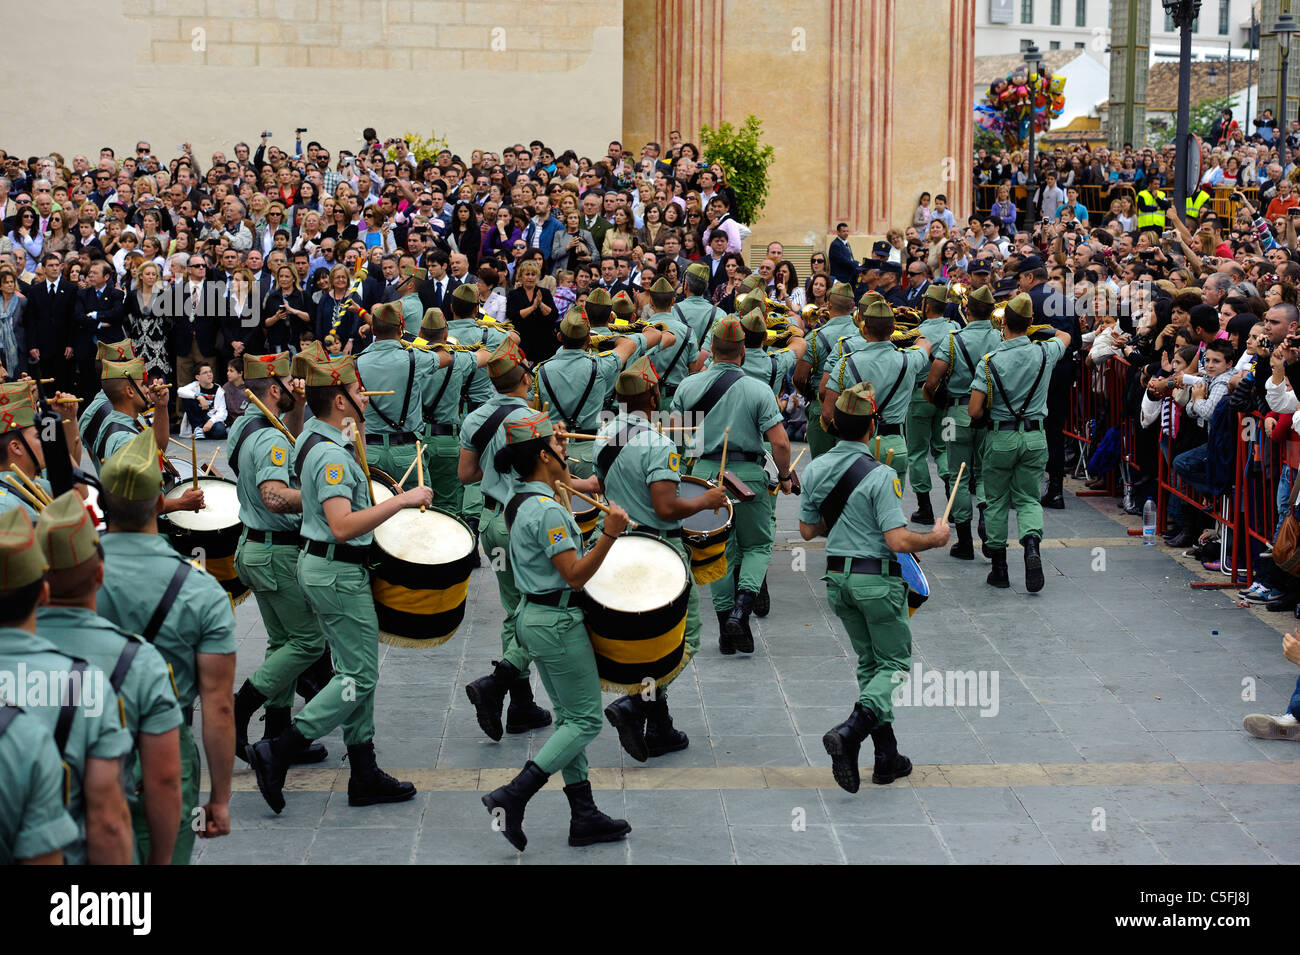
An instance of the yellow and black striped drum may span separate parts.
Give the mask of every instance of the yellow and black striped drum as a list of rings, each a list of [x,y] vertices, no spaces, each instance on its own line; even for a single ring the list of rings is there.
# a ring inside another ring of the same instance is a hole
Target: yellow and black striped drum
[[[230,596],[233,603],[238,604],[250,594],[250,588],[240,580],[235,569],[235,554],[243,528],[240,519],[236,482],[222,478],[200,477],[197,483],[204,496],[204,507],[198,511],[172,511],[159,517],[159,526],[174,548],[186,559],[198,559],[202,567],[218,581]],[[186,480],[165,492],[168,499],[177,499],[193,486],[192,480]]]
[[[683,538],[691,554],[691,568],[695,584],[709,584],[723,577],[727,572],[726,544],[730,536],[733,522],[732,506],[729,500],[724,511],[704,510],[691,515],[682,521]],[[714,485],[699,477],[683,475],[678,493],[681,498],[699,497]]]
[[[450,514],[430,506],[424,513],[417,508],[404,508],[374,530],[372,589],[381,641],[396,646],[426,648],[442,645],[455,634],[464,617],[470,572],[478,565],[474,536],[467,524]],[[372,486],[376,504],[392,497],[392,489],[375,481]]]
[[[596,506],[575,495],[570,495],[569,506],[581,533],[584,546],[589,543],[598,526],[601,513]]]
[[[646,679],[666,687],[689,661],[685,646],[685,625],[691,584],[685,563],[674,548],[652,535],[633,532],[616,539],[601,565],[578,596],[593,649],[603,689],[624,694],[643,691]]]

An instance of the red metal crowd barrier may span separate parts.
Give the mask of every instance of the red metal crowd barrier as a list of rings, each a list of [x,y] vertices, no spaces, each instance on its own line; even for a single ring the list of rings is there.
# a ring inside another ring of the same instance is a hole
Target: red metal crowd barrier
[[[1258,413],[1239,416],[1239,429],[1233,475],[1241,520],[1240,533],[1234,536],[1233,566],[1241,566],[1243,562],[1246,579],[1253,584],[1255,556],[1250,541],[1256,541],[1263,547],[1271,547],[1279,518],[1276,495],[1281,475],[1281,443],[1267,438],[1264,427],[1264,416]]]
[[[1072,389],[1066,423],[1063,432],[1067,438],[1079,442],[1079,462],[1075,474],[1087,474],[1087,461],[1093,447],[1113,428],[1117,429],[1121,450],[1119,466],[1105,475],[1106,485],[1103,489],[1077,490],[1077,496],[1116,496],[1133,483],[1133,472],[1141,470],[1136,459],[1132,417],[1124,413],[1124,398],[1132,365],[1120,356],[1114,354],[1098,365],[1089,360],[1089,348],[1081,351],[1080,369]]]

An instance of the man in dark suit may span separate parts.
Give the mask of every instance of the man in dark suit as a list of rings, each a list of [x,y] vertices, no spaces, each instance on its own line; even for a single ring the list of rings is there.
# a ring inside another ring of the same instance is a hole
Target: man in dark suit
[[[604,256],[600,263],[600,278],[597,284],[609,292],[611,299],[621,291],[628,291],[631,295],[629,285],[619,280],[617,275],[618,269],[617,259],[613,256]]]
[[[841,222],[836,225],[837,237],[831,241],[829,252],[829,268],[834,281],[851,284],[855,282],[858,272],[851,248],[848,242],[849,228],[847,223]]]
[[[721,230],[716,230],[710,235],[709,250],[709,255],[702,260],[710,269],[710,276],[707,291],[710,298],[716,289],[727,282],[727,275],[724,260],[727,251],[728,238],[726,233]]]
[[[171,303],[173,311],[172,349],[176,359],[176,385],[183,385],[195,380],[199,366],[205,364],[216,365],[217,339],[225,298],[223,284],[206,280],[207,264],[201,255],[194,253],[190,255],[186,277],[175,286]]]
[[[448,254],[440,249],[434,249],[426,254],[426,267],[428,271],[428,277],[420,289],[419,294],[420,301],[425,309],[436,307],[442,309],[445,316],[450,314],[450,295],[459,284],[447,271],[449,260]]]
[[[253,273],[254,280],[257,284],[259,289],[258,302],[259,306],[264,303],[274,287],[273,277],[269,269],[265,268],[263,256],[260,249],[255,248],[247,252],[244,265]]]
[[[77,289],[61,278],[58,266],[60,258],[56,253],[46,253],[41,260],[50,279],[32,282],[23,316],[25,341],[29,350],[29,361],[33,363],[31,373],[33,377],[55,377],[57,389],[72,393],[72,368],[68,361],[71,356],[72,325],[76,311]]]
[[[595,191],[589,191],[582,197],[582,214],[580,220],[580,229],[587,231],[591,234],[598,251],[602,250],[605,235],[611,227],[610,223],[600,215],[602,199],[600,194]]]
[[[91,262],[87,275],[89,287],[78,292],[71,340],[78,378],[77,394],[87,399],[99,391],[100,385],[95,366],[98,340],[115,343],[126,338],[125,327],[126,310],[124,293],[112,286],[111,279],[114,269],[107,261]]]
[[[919,311],[922,306],[922,301],[926,290],[930,285],[930,271],[928,265],[922,260],[915,260],[908,265],[908,286],[906,294],[906,305]]]

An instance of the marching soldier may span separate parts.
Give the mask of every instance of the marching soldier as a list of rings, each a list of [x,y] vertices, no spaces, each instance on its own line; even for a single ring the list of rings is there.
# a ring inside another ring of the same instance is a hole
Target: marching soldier
[[[80,497],[71,490],[56,498],[41,514],[35,531],[48,567],[49,603],[37,609],[37,632],[67,655],[88,661],[106,674],[112,695],[108,708],[119,717],[133,744],[127,765],[129,783],[127,796],[136,842],[136,864],[170,865],[182,818],[180,735],[181,714],[166,663],[158,650],[135,635],[122,630],[96,613],[97,596],[105,569],[99,537]]]
[[[243,683],[234,699],[235,755],[247,763],[248,722],[261,707],[266,705],[265,738],[273,739],[288,728],[296,680],[324,655],[326,642],[318,620],[302,592],[296,573],[301,538],[302,494],[294,467],[293,442],[261,408],[265,407],[290,433],[301,430],[303,405],[297,396],[288,353],[267,356],[245,355],[245,384],[262,405],[252,401],[230,430],[228,441],[230,467],[236,476],[240,523],[245,527],[235,555],[235,569],[254,594],[268,636],[264,663]],[[300,755],[298,762],[313,763],[327,758],[325,747],[315,743]]]
[[[516,342],[509,338],[496,346],[486,367],[498,394],[466,417],[461,430],[458,475],[462,483],[482,482],[486,521],[482,533],[482,544],[496,575],[499,597],[506,614],[501,633],[502,659],[494,662],[493,672],[466,685],[466,695],[474,707],[480,728],[494,741],[501,740],[503,732],[501,710],[507,692],[512,700],[506,713],[505,732],[521,733],[551,725],[551,714],[535,703],[529,677],[530,654],[517,638],[515,612],[520,599],[511,558],[505,508],[515,491],[516,480],[512,472],[495,468],[495,454],[505,443],[504,424],[532,415],[525,397],[533,390],[533,374]]]
[[[33,383],[28,378],[0,383],[0,472],[9,471],[0,478],[0,512],[19,507],[26,510],[31,521],[37,520],[41,508],[52,495],[50,483],[42,475],[45,468],[44,450],[35,422],[35,408],[33,404]],[[74,427],[65,429],[71,460],[79,465],[81,454],[80,439]],[[75,423],[75,403],[57,400],[68,396],[58,392],[55,402],[63,421]],[[33,493],[30,483],[39,487],[42,497]],[[16,468],[21,475],[11,472]]]
[[[101,387],[81,411],[78,426],[84,448],[91,448],[95,443],[94,438],[105,417],[111,409],[111,403],[102,387],[102,382]],[[129,339],[114,343],[98,342],[95,363],[96,376],[102,376],[102,362],[106,359],[118,362],[126,362],[135,357],[133,346]]]
[[[947,484],[948,464],[944,435],[945,415],[925,394],[923,378],[912,393],[905,428],[908,462],[907,474],[918,500],[918,508],[910,517],[911,523],[934,524],[934,514],[930,498],[932,483],[928,458],[935,459],[941,479]],[[960,329],[960,325],[943,317],[948,306],[946,285],[929,284],[922,298],[923,319],[918,327],[920,336],[932,345]]]
[[[493,455],[498,471],[513,470],[516,480],[508,509],[510,557],[521,597],[516,615],[518,640],[535,662],[556,710],[555,730],[537,754],[510,783],[482,797],[482,802],[501,823],[501,831],[516,849],[523,851],[528,843],[522,827],[525,806],[555,772],[562,772],[571,813],[569,845],[580,846],[620,840],[631,831],[626,820],[612,819],[596,808],[588,778],[586,747],[601,731],[600,684],[593,648],[583,623],[583,610],[572,600],[601,565],[613,541],[627,528],[628,514],[620,507],[611,507],[601,533],[584,555],[581,535],[570,510],[554,498],[556,482],[569,478],[564,440],[554,433],[549,417],[532,411],[505,424],[505,445]]]
[[[602,336],[604,341],[598,348],[599,352],[612,349],[617,339],[608,326],[612,316],[612,300],[607,289],[598,286],[590,290],[583,310],[589,324],[592,336]]]
[[[402,309],[395,303],[381,303],[373,307],[370,318],[375,341],[356,359],[356,372],[367,389],[392,391],[392,394],[371,396],[366,408],[365,437],[367,462],[398,479],[415,459],[417,444],[422,436],[422,404],[424,384],[439,365],[438,355],[420,349],[404,347],[400,339],[403,326]]]
[[[486,365],[491,351],[481,347],[474,351],[445,351],[451,362],[439,366],[423,381],[421,398],[428,456],[426,462],[429,485],[433,492],[435,506],[466,519],[464,488],[457,475],[460,448],[459,437],[462,417],[460,397],[473,377]],[[440,308],[427,308],[419,325],[420,337],[417,341],[433,346],[445,348],[448,336],[448,325]]]
[[[918,338],[914,348],[898,348],[891,341],[895,323],[893,309],[881,299],[866,306],[863,315],[861,336],[843,340],[838,351],[838,358],[822,380],[822,428],[833,426],[833,410],[839,395],[857,383],[871,382],[876,393],[883,391],[884,398],[873,397],[878,406],[879,422],[873,430],[873,453],[876,459],[891,466],[901,480],[907,476],[907,448],[903,430],[914,383],[923,381],[928,370],[930,345],[924,338]]]
[[[936,396],[944,387],[950,403],[947,413],[953,421],[953,438],[947,443],[948,483],[955,481],[963,463],[966,467],[965,476],[956,491],[952,512],[957,541],[950,550],[950,555],[962,560],[974,560],[971,526],[973,490],[983,496],[983,452],[986,430],[982,425],[972,425],[969,411],[970,391],[982,356],[994,350],[1000,340],[1000,334],[990,321],[994,306],[993,294],[985,284],[970,292],[967,300],[968,324],[962,329],[937,340],[932,351],[933,359],[925,387],[926,395]],[[985,539],[985,502],[980,500],[978,532],[981,540]]]
[[[833,365],[838,351],[837,344],[842,337],[856,337],[858,330],[853,319],[854,301],[852,287],[837,281],[827,295],[828,319],[810,335],[805,355],[798,360],[794,374],[794,384],[809,397],[807,439],[810,453],[814,459],[834,445],[834,438],[825,432],[820,414],[819,384]]]
[[[714,323],[725,313],[705,297],[710,277],[709,266],[703,262],[696,262],[687,267],[682,286],[687,296],[672,307],[672,313],[678,320],[690,328],[700,346],[704,347],[710,338],[709,331]]]
[[[117,706],[106,705],[107,677],[97,666],[66,654],[36,631],[37,608],[48,601],[47,567],[27,514],[19,508],[0,514],[0,605],[7,619],[0,619],[0,672],[16,674],[21,666],[27,673],[26,687],[43,679],[58,705],[34,705],[22,712],[40,724],[41,732],[50,737],[63,764],[58,777],[59,797],[76,828],[70,832],[53,807],[46,805],[40,811],[51,820],[48,832],[28,834],[29,858],[50,854],[62,846],[63,861],[71,865],[97,864],[128,865],[132,857],[130,817],[119,779],[122,758],[131,751],[132,739],[122,726]],[[14,791],[6,786],[0,799],[0,817],[5,816]],[[37,751],[29,751],[24,758],[33,759]],[[22,704],[22,697],[5,703]]]
[[[294,467],[301,485],[303,547],[297,566],[298,581],[329,643],[336,676],[303,707],[281,735],[249,745],[248,754],[262,795],[277,814],[285,807],[283,788],[289,766],[315,741],[341,725],[351,767],[347,801],[351,807],[403,801],[416,795],[414,784],[397,780],[377,767],[374,748],[374,696],[378,675],[378,623],[371,594],[367,560],[374,529],[402,509],[430,504],[433,496],[427,487],[412,488],[376,505],[371,504],[369,478],[354,456],[353,441],[363,440],[367,398],[361,391],[352,356],[342,356],[322,362],[299,359],[296,368],[304,373],[307,402],[313,414],[296,443]]]
[[[749,620],[770,560],[773,537],[772,515],[776,499],[760,491],[766,488],[767,476],[762,466],[764,439],[770,442],[781,492],[791,493],[789,441],[775,397],[767,387],[743,373],[745,331],[736,317],[727,315],[714,326],[712,334],[713,367],[688,377],[677,391],[671,409],[675,418],[689,418],[695,425],[693,448],[700,451],[690,473],[724,484],[720,466],[756,493],[751,500],[734,504],[735,526],[726,544],[728,567],[738,570],[710,584],[720,630],[719,649],[724,655],[755,650]],[[724,438],[727,442],[726,461],[722,463]]]
[[[660,343],[661,331],[650,327],[633,337],[618,337],[612,351],[596,354],[586,350],[590,335],[590,326],[579,310],[571,309],[561,322],[557,336],[562,347],[551,357],[538,365],[534,380],[534,406],[547,411],[553,423],[576,433],[592,433],[599,427],[601,413],[614,391],[615,379],[628,360]],[[579,439],[569,449],[572,476],[586,479],[592,475],[593,441]],[[663,337],[672,340],[670,334]]]
[[[427,269],[407,265],[401,268],[404,281],[397,287],[405,293],[396,301],[402,312],[404,331],[403,337],[417,337],[421,331],[422,322],[426,309],[419,296],[419,292],[428,275]]]
[[[674,549],[689,568],[689,556],[682,538],[681,519],[704,510],[716,510],[726,506],[726,491],[720,484],[693,498],[679,498],[680,460],[675,443],[650,425],[649,417],[659,410],[660,395],[658,379],[653,363],[644,357],[635,361],[617,377],[616,392],[625,408],[601,429],[596,445],[596,471],[602,494],[625,510],[640,532],[654,534]],[[674,728],[668,709],[665,686],[659,685],[649,703],[640,694],[624,695],[605,709],[605,714],[618,733],[623,748],[638,762],[687,748],[687,735]],[[694,585],[690,585],[685,630],[685,664],[699,650],[701,631],[698,596]]]
[[[948,543],[950,527],[941,520],[928,534],[909,532],[901,510],[902,480],[872,457],[870,449],[878,414],[871,383],[859,383],[838,394],[832,414],[840,443],[805,469],[799,516],[802,539],[826,536],[827,598],[844,625],[858,657],[857,676],[860,695],[849,718],[822,737],[837,784],[852,794],[859,789],[858,755],[862,741],[870,734],[875,750],[872,783],[887,784],[911,773],[912,763],[899,752],[893,728],[892,696],[900,674],[909,672],[912,652],[907,593],[897,553],[913,554]]]
[[[0,801],[0,865],[26,864],[41,865],[63,865],[63,848],[77,841],[79,830],[64,805],[64,766],[50,730],[37,718],[10,704],[0,702],[0,792],[5,796]]]
[[[699,371],[703,363],[699,340],[687,323],[678,319],[669,310],[673,305],[675,290],[667,279],[660,276],[651,287],[649,293],[650,303],[655,313],[650,320],[662,324],[666,333],[662,342],[649,352],[660,380],[665,401],[670,401],[673,393],[687,375]]]
[[[154,645],[170,668],[183,724],[180,733],[182,815],[172,859],[173,864],[189,864],[196,831],[209,838],[228,834],[234,739],[233,712],[233,681],[235,662],[234,616],[230,598],[215,579],[180,556],[158,532],[157,517],[162,511],[162,481],[157,451],[149,432],[135,434],[103,464],[100,502],[109,530],[100,540],[105,557],[104,581],[97,600],[97,612],[112,623]],[[210,780],[209,803],[199,806],[200,758],[191,731],[196,697],[201,701],[204,749]],[[153,850],[137,829],[140,856],[149,856]]]
[[[145,376],[145,366],[143,358],[132,358],[122,362],[103,359],[101,363],[101,386],[110,409],[98,423],[88,421],[83,440],[97,474],[104,463],[134,435],[145,429],[138,416],[152,407],[154,415],[152,430],[159,453],[165,453],[170,440],[168,410],[168,385],[159,381],[150,386],[151,395],[147,397],[142,387]]]
[[[1006,547],[1009,508],[1014,507],[1024,552],[1026,589],[1031,593],[1040,591],[1045,584],[1039,547],[1043,529],[1039,487],[1048,455],[1044,424],[1052,366],[1064,355],[1072,337],[1065,330],[1057,330],[1054,338],[1039,344],[1026,335],[1034,313],[1031,298],[1022,292],[1007,302],[1003,323],[1003,340],[979,363],[972,385],[969,411],[972,422],[989,413],[992,423],[984,448],[984,477],[988,503],[986,519],[988,534],[985,541],[994,563],[986,581],[997,588],[1009,588]]]

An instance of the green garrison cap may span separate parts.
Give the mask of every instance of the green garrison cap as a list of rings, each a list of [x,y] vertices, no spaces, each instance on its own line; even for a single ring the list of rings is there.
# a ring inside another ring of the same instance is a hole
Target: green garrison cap
[[[516,342],[507,336],[492,352],[487,363],[489,376],[495,378],[503,376],[517,366],[526,364],[525,357]]]
[[[686,268],[686,275],[691,275],[706,281],[711,278],[711,274],[708,265],[702,262],[695,262]]]
[[[393,302],[376,304],[370,311],[371,323],[375,329],[391,329],[403,327],[404,318],[401,306]]]
[[[635,306],[629,295],[625,291],[621,291],[612,299],[612,310],[616,315],[623,316],[632,315],[635,311]]]
[[[635,395],[644,393],[657,384],[660,380],[652,361],[644,356],[637,359],[620,372],[616,380],[615,389],[618,394],[625,395]]]
[[[892,318],[894,314],[893,310],[887,302],[882,299],[869,302],[862,310],[863,318]]]
[[[665,278],[661,276],[653,283],[650,289],[651,293],[674,293],[676,290],[672,283]]]
[[[933,283],[927,287],[923,297],[942,305],[946,305],[949,299],[947,286]]]
[[[15,590],[40,580],[47,570],[45,558],[37,542],[32,524],[24,508],[15,507],[0,515],[0,590],[9,591]]]
[[[601,305],[608,306],[612,304],[608,290],[602,287],[594,287],[587,296],[587,305]]]
[[[32,400],[32,384],[30,380],[21,379],[0,384],[0,434],[33,426],[35,419],[35,410]]]
[[[476,289],[472,284],[465,283],[458,286],[452,293],[452,297],[459,300],[478,304],[478,297]]]
[[[755,308],[764,309],[765,303],[765,297],[760,291],[752,291],[737,296],[735,300],[736,304],[735,314],[742,315]]]
[[[877,413],[877,405],[873,385],[869,382],[862,382],[855,385],[841,393],[835,404],[836,410],[853,416],[864,417]]]
[[[758,275],[751,274],[744,277],[740,283],[740,286],[749,290],[755,290],[762,291],[765,287],[765,281]]]
[[[102,361],[101,380],[116,379],[130,379],[143,382],[145,374],[145,364],[143,358],[133,358],[120,362],[107,359]]]
[[[747,332],[754,333],[761,332],[765,334],[767,329],[765,317],[760,309],[755,307],[750,309],[740,316],[740,323]]]
[[[736,343],[744,341],[744,329],[739,319],[733,315],[725,315],[715,323],[712,329],[712,339],[717,342],[731,342]]]
[[[880,293],[873,291],[867,291],[862,295],[857,304],[860,309],[864,309],[871,304],[885,301],[884,297]]]
[[[246,380],[253,380],[289,376],[291,369],[292,361],[287,351],[272,355],[254,355],[244,354],[244,376]]]
[[[306,386],[313,387],[345,386],[357,381],[354,359],[352,355],[340,355],[321,361],[308,361],[303,363],[304,378]]]
[[[135,357],[134,348],[130,339],[114,343],[108,343],[102,342],[98,343],[96,358],[100,360],[125,361]]]
[[[1031,298],[1025,293],[1019,293],[1010,299],[1007,303],[1006,307],[1015,312],[1023,318],[1032,320],[1033,316],[1033,303]]]
[[[306,345],[302,347],[301,351],[295,356],[295,360],[300,356],[314,361],[325,360],[328,356],[321,342],[317,340],[313,340]]]
[[[162,479],[158,451],[152,430],[144,430],[133,437],[104,462],[99,474],[105,492],[122,499],[137,501],[153,499],[162,491]]]
[[[561,334],[566,338],[573,339],[586,339],[590,332],[590,325],[587,319],[580,309],[571,308],[564,317],[559,326]]]
[[[420,332],[435,332],[447,328],[448,324],[441,309],[437,307],[431,307],[426,309],[422,318],[420,326]]]
[[[35,533],[46,561],[52,570],[64,570],[74,568],[96,556],[96,545],[99,538],[89,513],[80,497],[74,491],[70,490],[55,498],[41,513],[36,525]]]
[[[836,282],[831,287],[827,295],[828,299],[836,299],[848,304],[853,304],[853,290],[847,283],[841,282]]]
[[[985,285],[974,289],[969,292],[967,297],[968,301],[978,301],[990,305],[994,305],[994,298],[991,290],[989,286]]]
[[[418,288],[428,277],[427,269],[411,266],[403,266],[401,269],[401,275],[405,278],[413,278],[412,287]]]
[[[517,444],[538,438],[550,436],[553,432],[553,425],[548,413],[538,411],[523,418],[507,422],[505,426],[507,444]]]

